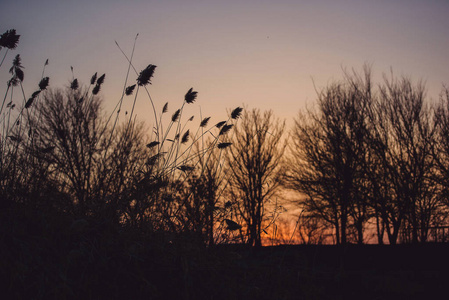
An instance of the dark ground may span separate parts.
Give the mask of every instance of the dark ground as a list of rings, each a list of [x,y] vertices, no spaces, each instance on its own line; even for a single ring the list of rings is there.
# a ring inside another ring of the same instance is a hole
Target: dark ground
[[[12,215],[0,217],[0,286],[2,299],[446,299],[449,294],[449,244],[433,244],[385,246],[376,245],[318,246],[278,246],[253,249],[237,245],[220,246],[210,249],[193,242],[191,237],[180,236],[167,240],[165,236],[154,235],[143,238],[140,233],[110,227],[104,222],[92,221],[84,228],[73,230],[73,222],[64,218],[43,216],[35,218],[32,212],[19,217]]]
[[[321,246],[281,246],[264,248],[254,255],[254,264],[268,262],[267,269],[279,268],[283,274],[289,274],[285,279],[286,287],[293,291],[297,288],[296,293],[285,292],[285,299],[295,299],[295,295],[302,295],[304,299],[421,299],[425,298],[432,299],[446,291],[449,283],[448,279],[449,261],[449,245],[427,244],[425,245],[408,245],[386,246],[375,245]],[[278,292],[283,293],[282,283],[280,282]],[[277,298],[272,294],[272,299]]]
[[[285,246],[265,247],[256,251],[248,249],[229,248],[225,250],[216,250],[228,252],[224,256],[235,253],[236,257],[229,266],[229,271],[241,277],[246,287],[247,297],[238,297],[234,299],[422,299],[445,298],[449,287],[448,275],[449,259],[449,245],[441,244],[428,244],[424,245],[401,245],[393,246],[367,245],[359,246],[355,245],[341,246]]]

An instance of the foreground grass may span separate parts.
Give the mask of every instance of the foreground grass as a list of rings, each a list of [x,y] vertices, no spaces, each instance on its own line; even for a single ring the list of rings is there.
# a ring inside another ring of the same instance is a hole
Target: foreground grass
[[[136,232],[126,228],[116,228],[105,220],[76,220],[50,212],[43,213],[16,206],[2,209],[0,224],[0,262],[2,293],[8,299],[220,299],[383,299],[387,298],[410,299],[436,296],[439,292],[444,291],[447,280],[449,246],[441,244],[384,246],[372,245],[339,247],[335,246],[278,246],[255,249],[237,245],[218,246],[209,249],[196,242],[194,236]]]

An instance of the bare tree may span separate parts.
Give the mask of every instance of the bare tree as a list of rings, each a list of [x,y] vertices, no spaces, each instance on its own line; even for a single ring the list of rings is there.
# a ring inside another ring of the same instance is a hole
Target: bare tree
[[[336,240],[338,244],[347,242],[347,229],[350,224],[356,228],[358,243],[363,243],[363,237],[364,225],[370,216],[367,188],[366,166],[367,150],[367,130],[368,110],[372,102],[371,91],[371,79],[370,70],[366,66],[363,78],[356,74],[350,75],[346,73],[346,81],[339,83],[335,83],[322,90],[318,96],[318,112],[309,111],[305,114],[299,114],[295,121],[290,140],[291,163],[287,173],[287,186],[306,195],[301,204],[307,215],[319,217],[331,224],[335,227]]]
[[[83,215],[87,210],[87,200],[92,188],[91,179],[95,162],[99,157],[98,149],[101,135],[106,129],[105,125],[99,115],[100,111],[100,102],[98,97],[93,97],[88,106],[80,101],[84,93],[78,90],[68,88],[64,90],[49,90],[37,107],[39,112],[31,127],[36,129],[39,142],[45,147],[54,147],[46,158],[53,162],[52,167],[55,171],[54,175],[56,180],[61,184],[61,188],[74,196],[75,205]]]
[[[147,154],[143,125],[132,122],[127,125],[123,124],[114,130],[107,123],[101,109],[101,101],[96,95],[90,95],[84,90],[72,87],[64,90],[50,90],[44,94],[42,102],[37,105],[38,114],[30,120],[31,126],[35,131],[36,143],[42,151],[40,159],[48,163],[47,168],[50,172],[52,180],[58,184],[60,190],[72,196],[73,210],[82,215],[89,214],[94,212],[101,213],[108,211],[117,222],[128,204],[129,190],[140,177],[138,170],[142,165]]]
[[[202,241],[207,242],[209,246],[215,245],[214,232],[214,228],[217,222],[216,218],[219,208],[219,202],[225,183],[224,173],[222,164],[221,149],[215,147],[215,141],[207,140],[205,148],[201,147],[200,143],[196,143],[196,151],[199,155],[194,167],[188,168],[181,171],[183,176],[181,198],[182,212],[180,216],[183,229],[192,232],[197,236],[201,237]],[[209,149],[205,154],[205,149]]]
[[[425,104],[425,87],[421,82],[414,86],[410,79],[405,78],[397,79],[385,77],[384,84],[380,86],[379,99],[375,106],[371,116],[372,132],[372,138],[371,145],[375,155],[374,162],[376,166],[373,170],[372,176],[375,196],[374,206],[379,213],[391,244],[397,243],[399,233],[402,228],[411,230],[412,240],[417,243],[418,239],[425,241],[429,225],[437,207],[437,203],[431,179],[434,168],[434,161],[432,155],[432,148],[435,130],[431,118],[431,111]]]
[[[437,133],[435,141],[435,149],[434,158],[435,156],[438,171],[438,175],[436,178],[438,182],[441,186],[441,193],[442,200],[449,204],[448,197],[449,199],[449,90],[446,86],[443,91],[440,98],[440,102],[436,110],[435,117],[435,122],[437,129]]]
[[[286,123],[274,118],[273,111],[266,111],[263,113],[257,109],[244,112],[241,122],[236,126],[232,140],[233,146],[229,148],[227,155],[227,159],[229,166],[229,171],[232,175],[230,179],[230,194],[233,200],[238,206],[241,215],[246,225],[249,244],[255,246],[261,246],[261,233],[263,229],[263,221],[266,216],[267,203],[273,200],[280,186],[282,177],[282,168],[281,164],[285,147],[285,143],[281,140]]]
[[[296,227],[296,235],[300,244],[319,245],[328,242],[329,237],[334,235],[332,234],[333,229],[328,222],[327,222],[319,215],[314,215],[313,212],[309,212],[305,210],[302,210],[297,220]]]
[[[449,88],[445,87],[440,96],[440,102],[435,111],[434,118],[434,122],[436,129],[433,152],[433,154],[435,161],[435,176],[434,178],[437,190],[437,194],[441,205],[446,207],[440,207],[439,211],[441,211],[440,216],[434,219],[433,225],[438,226],[444,224],[447,218],[444,213],[449,206]]]

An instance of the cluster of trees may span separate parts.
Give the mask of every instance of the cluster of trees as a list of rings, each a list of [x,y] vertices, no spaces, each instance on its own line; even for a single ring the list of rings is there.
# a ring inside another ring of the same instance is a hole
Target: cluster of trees
[[[16,55],[9,71],[11,75],[0,111],[0,200],[4,214],[17,209],[39,212],[49,215],[63,214],[75,220],[74,224],[104,223],[113,228],[123,228],[149,235],[160,234],[171,239],[176,235],[182,235],[209,245],[232,241],[246,242],[261,246],[261,233],[267,210],[266,202],[270,201],[280,183],[280,164],[281,154],[277,149],[284,127],[270,112],[262,114],[258,109],[248,112],[239,107],[231,111],[228,119],[211,125],[210,117],[203,118],[194,129],[194,116],[185,118],[184,107],[196,101],[197,92],[191,89],[185,94],[181,107],[168,116],[169,106],[167,102],[158,114],[147,88],[157,67],[151,64],[137,74],[136,84],[125,83],[123,94],[112,114],[105,114],[99,94],[106,76],[94,74],[86,87],[74,77],[66,88],[50,88],[50,77],[44,77],[47,60],[37,89],[27,98],[23,85],[24,75],[20,55]],[[153,129],[149,135],[145,125],[136,121],[134,111],[135,104],[144,92],[153,106],[154,120]],[[7,53],[15,48],[20,38],[13,29],[0,36]],[[124,108],[123,100],[127,98],[135,98],[129,114]]]
[[[232,122],[240,116],[240,108],[233,111],[233,116],[219,126],[206,129],[208,118],[202,120],[197,133],[193,135],[181,122],[182,109],[176,110],[170,118],[167,133],[155,135],[151,141],[143,124],[135,121],[132,114],[122,122],[118,122],[119,114],[114,119],[102,113],[100,97],[88,89],[102,84],[102,77],[93,76],[90,87],[85,89],[78,86],[76,79],[66,89],[40,89],[34,103],[16,113],[12,103],[8,103],[2,115],[1,170],[1,200],[4,208],[20,202],[32,209],[54,210],[68,214],[77,219],[94,219],[106,221],[114,226],[125,226],[149,232],[167,231],[174,232],[197,232],[214,224],[213,211],[217,209],[215,193],[217,192],[220,167],[212,156],[217,154],[230,144],[220,142],[232,127]],[[202,130],[215,133],[217,137],[212,141],[201,143]],[[195,101],[196,93],[191,89],[185,96],[184,104]],[[164,105],[163,114],[169,111]]]
[[[182,233],[211,245],[232,240],[261,246],[261,233],[267,212],[265,203],[275,195],[281,183],[281,165],[282,151],[278,147],[285,126],[273,117],[272,111],[262,114],[259,110],[245,111],[241,108],[234,109],[227,120],[211,126],[207,129],[210,117],[201,120],[197,132],[191,135],[184,127],[192,118],[181,124],[182,109],[176,110],[170,118],[167,131],[161,138],[157,135],[151,140],[146,133],[144,125],[131,119],[118,125],[102,113],[100,97],[73,84],[65,89],[42,89],[37,102],[15,114],[11,103],[4,106],[7,110],[2,120],[3,130],[1,154],[1,200],[4,208],[19,202],[32,209],[64,212],[78,219],[91,219],[104,220],[115,226],[123,226],[151,233],[160,232]],[[97,79],[93,76],[90,86],[95,86]],[[234,124],[240,117],[242,122],[233,128]],[[165,104],[163,114],[169,110]],[[206,133],[214,138],[207,138]]]
[[[448,153],[448,110],[449,100],[446,88],[438,104],[428,103],[424,85],[420,82],[415,84],[408,78],[385,77],[379,86],[373,86],[370,68],[365,66],[363,74],[347,73],[342,81],[331,84],[322,90],[318,96],[317,109],[302,113],[296,118],[290,139],[291,164],[286,174],[287,187],[305,194],[304,199],[300,201],[305,219],[318,219],[333,228],[336,244],[351,242],[363,243],[368,225],[374,224],[378,243],[383,244],[385,236],[390,244],[401,242],[425,242],[428,238],[430,227],[447,225]]]

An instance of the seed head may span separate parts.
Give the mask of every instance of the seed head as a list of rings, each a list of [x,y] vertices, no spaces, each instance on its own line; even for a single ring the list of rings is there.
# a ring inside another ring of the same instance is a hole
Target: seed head
[[[78,81],[76,78],[71,82],[71,84],[70,88],[73,90],[77,90],[79,86]]]
[[[178,119],[181,111],[179,108],[172,116],[172,122],[176,122]]]
[[[236,119],[240,117],[243,110],[243,108],[239,107],[235,108],[231,113],[231,117],[232,119]]]
[[[160,143],[156,141],[152,141],[154,142],[151,142],[145,146],[149,147],[147,148],[152,148],[158,145]]]
[[[92,92],[93,95],[97,95],[100,90],[100,85],[98,85],[98,82],[93,89]]]
[[[182,137],[181,142],[183,144],[187,142],[189,138],[189,134],[190,134],[189,130],[187,130]]]
[[[44,79],[43,77],[39,83],[39,86],[40,90],[44,90],[48,87],[49,83],[49,77],[44,77]]]
[[[228,147],[232,145],[232,143],[226,142],[222,143],[220,143],[216,146],[220,149],[223,149]]]
[[[128,96],[132,94],[136,86],[135,84],[131,86],[128,86],[125,91],[125,94]]]
[[[186,93],[185,98],[185,102],[189,104],[193,103],[193,101],[194,103],[197,97],[197,93],[199,92],[193,91],[193,88],[190,88],[188,92]]]
[[[141,71],[137,79],[137,84],[140,86],[144,86],[148,84],[151,84],[151,79],[153,76],[156,66],[151,64],[149,64],[145,69]]]
[[[225,123],[226,125],[226,121],[222,121],[220,122],[215,125],[217,128],[221,128]]]
[[[207,117],[203,119],[200,124],[200,127],[204,127],[207,126],[208,123],[210,119],[210,117]]]
[[[91,78],[90,84],[92,85],[95,84],[97,77],[97,71]]]
[[[222,135],[227,133],[233,126],[233,124],[228,124],[230,125],[224,125],[220,131],[219,135]]]
[[[97,85],[102,85],[104,83],[105,75],[106,74],[101,75],[97,80]]]
[[[15,29],[10,29],[12,30],[8,30],[0,36],[0,49],[3,47],[10,49],[12,49],[11,50],[16,48],[20,37],[20,35],[17,35]]]

